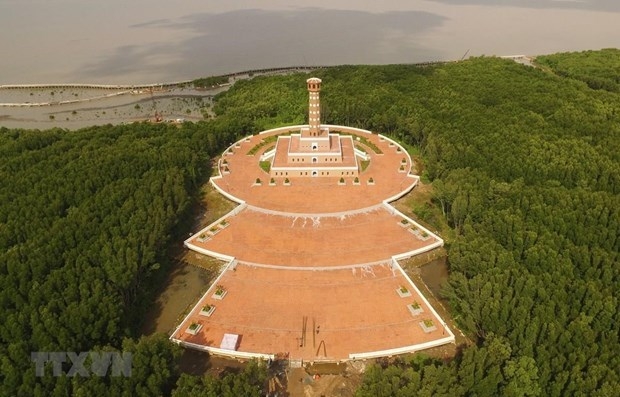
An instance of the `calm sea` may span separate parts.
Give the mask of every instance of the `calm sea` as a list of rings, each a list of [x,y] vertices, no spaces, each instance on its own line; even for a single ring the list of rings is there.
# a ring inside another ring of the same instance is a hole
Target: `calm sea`
[[[204,0],[0,0],[0,84],[81,82],[104,83],[151,83],[180,80],[257,68],[299,65],[374,64],[453,60],[480,55],[529,55],[620,46],[620,2],[616,0],[472,0],[303,1],[297,2],[241,0],[216,1]]]

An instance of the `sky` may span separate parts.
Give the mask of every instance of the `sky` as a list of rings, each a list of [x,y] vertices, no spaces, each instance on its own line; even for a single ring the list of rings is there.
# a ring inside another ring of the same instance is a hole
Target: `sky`
[[[620,47],[620,0],[456,0],[316,1],[182,0],[173,2],[169,0],[0,0],[0,84],[41,83],[152,83],[181,80],[258,68],[297,65],[313,65],[402,63],[460,59],[464,56],[535,54]]]

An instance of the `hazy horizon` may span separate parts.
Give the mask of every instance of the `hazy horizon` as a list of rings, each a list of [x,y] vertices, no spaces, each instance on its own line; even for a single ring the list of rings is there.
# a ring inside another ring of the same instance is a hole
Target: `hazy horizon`
[[[108,1],[80,0],[0,0],[0,50],[3,55],[0,84],[55,83],[153,83],[188,79],[258,68],[298,65],[374,64],[454,60],[465,56],[526,54],[534,55],[620,46],[620,3],[610,0],[507,0],[498,5],[492,0],[394,0],[385,5],[367,1],[341,1],[336,4],[322,0],[297,2],[233,0],[225,3],[191,0],[173,4],[159,0]]]

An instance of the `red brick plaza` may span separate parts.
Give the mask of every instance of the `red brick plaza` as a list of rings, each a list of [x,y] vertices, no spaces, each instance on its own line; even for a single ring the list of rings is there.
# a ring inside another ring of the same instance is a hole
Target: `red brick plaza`
[[[225,261],[222,272],[173,333],[170,339],[187,347],[208,351],[213,354],[241,358],[257,357],[268,358],[286,356],[307,361],[340,361],[386,356],[415,351],[454,342],[454,335],[398,264],[398,260],[410,257],[444,245],[441,239],[391,206],[390,202],[408,193],[418,181],[418,177],[410,174],[411,159],[403,148],[386,137],[350,127],[320,125],[332,133],[351,136],[355,146],[367,160],[354,175],[326,174],[313,177],[270,173],[259,166],[260,160],[276,147],[276,136],[300,130],[308,125],[278,128],[241,140],[227,149],[219,161],[219,174],[210,181],[220,193],[240,204],[237,208],[185,241],[187,248]]]
[[[309,96],[308,125],[289,126],[263,132],[235,143],[225,151],[218,163],[219,175],[210,179],[213,186],[223,195],[240,205],[184,242],[189,249],[226,261],[222,272],[174,332],[170,339],[185,346],[224,356],[242,358],[259,357],[264,358],[287,357],[295,360],[318,361],[342,361],[402,354],[454,342],[453,334],[397,262],[441,246],[441,239],[388,204],[408,193],[419,180],[411,173],[411,157],[401,146],[386,137],[355,128],[321,124],[320,96],[321,79],[311,77],[307,80]]]

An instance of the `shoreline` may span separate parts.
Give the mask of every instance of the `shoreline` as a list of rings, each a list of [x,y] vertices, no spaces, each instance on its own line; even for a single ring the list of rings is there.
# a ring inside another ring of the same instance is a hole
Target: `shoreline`
[[[146,89],[160,87],[170,87],[193,83],[196,79],[173,82],[167,82],[143,84],[102,84],[80,83],[35,83],[13,84],[0,84],[0,90],[5,89],[18,89],[41,88],[45,89],[52,88],[81,88],[104,89]],[[275,74],[298,71],[301,72],[307,72],[319,69],[324,69],[340,67],[345,65],[321,65],[299,66],[288,66],[247,70],[211,76],[218,78],[238,78],[244,76]],[[459,60],[446,60],[442,61],[430,61],[411,63],[398,63],[398,65],[425,66],[458,62]],[[529,57],[531,56],[519,55],[515,57]],[[516,56],[505,56],[504,58],[512,58]]]
[[[114,125],[138,122],[169,122],[178,123],[186,121],[195,122],[213,117],[212,107],[214,96],[227,90],[237,81],[265,75],[279,75],[291,73],[308,73],[314,70],[339,67],[345,65],[315,65],[313,66],[292,66],[249,70],[208,77],[221,83],[205,87],[197,87],[193,85],[202,78],[188,80],[150,84],[83,84],[79,83],[39,84],[8,84],[0,85],[0,127],[12,129],[44,129],[59,128],[75,130],[92,126],[110,124]],[[404,63],[399,65],[427,66],[451,63],[460,61],[429,61],[417,63]],[[502,57],[519,62],[524,59],[531,60],[529,56],[518,55]]]
[[[104,84],[82,83],[34,83],[12,84],[0,84],[0,90],[5,89],[35,89],[68,88],[103,89],[124,89],[128,90],[143,89],[147,89],[159,87],[169,87],[190,84],[200,78],[194,79],[169,82],[151,83],[145,84],[141,83],[135,84]],[[259,69],[254,69],[211,76],[211,77],[234,78],[246,75],[263,75],[272,73],[276,74],[284,72],[297,71],[309,71],[318,69],[338,67],[342,65],[315,65],[313,66],[290,66]],[[432,63],[446,63],[444,62],[429,62]]]

